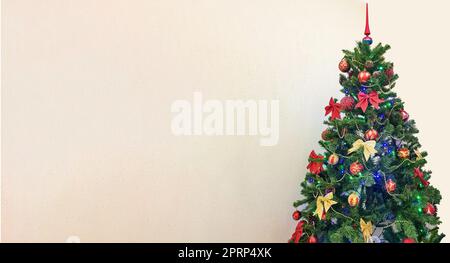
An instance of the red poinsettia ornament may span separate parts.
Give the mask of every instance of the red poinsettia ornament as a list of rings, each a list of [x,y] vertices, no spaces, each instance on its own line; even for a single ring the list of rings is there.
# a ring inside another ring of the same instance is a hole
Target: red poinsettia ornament
[[[375,109],[379,109],[379,103],[383,102],[384,100],[379,98],[378,95],[379,94],[375,91],[373,91],[368,94],[361,92],[358,93],[358,102],[355,106],[355,108],[361,108],[363,112],[365,112],[369,104],[370,103]]]
[[[341,109],[341,104],[336,102],[335,102],[333,98],[330,98],[329,105],[325,107],[325,116],[331,113],[331,120],[337,119],[341,119],[340,113]]]
[[[323,166],[324,156],[320,155],[317,155],[314,150],[310,152],[309,159],[309,163],[306,168],[309,169],[310,172],[317,175],[318,174],[323,171]]]

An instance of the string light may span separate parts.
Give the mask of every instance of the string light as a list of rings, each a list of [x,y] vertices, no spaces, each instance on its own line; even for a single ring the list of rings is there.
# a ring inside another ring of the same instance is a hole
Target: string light
[[[361,92],[366,93],[367,93],[367,88],[365,86],[361,86],[360,89]]]

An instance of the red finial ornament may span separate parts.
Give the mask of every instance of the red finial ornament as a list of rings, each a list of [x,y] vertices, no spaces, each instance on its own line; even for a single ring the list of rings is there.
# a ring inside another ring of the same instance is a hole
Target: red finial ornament
[[[369,22],[369,16],[368,7],[368,3],[366,3],[366,16],[365,33],[364,31],[365,37],[363,38],[363,42],[369,45],[371,45],[373,41],[371,37],[370,38],[371,31],[370,33]]]
[[[365,33],[363,33],[367,36],[368,36],[372,33],[370,33],[369,22],[368,5],[368,3],[366,3],[366,20]]]

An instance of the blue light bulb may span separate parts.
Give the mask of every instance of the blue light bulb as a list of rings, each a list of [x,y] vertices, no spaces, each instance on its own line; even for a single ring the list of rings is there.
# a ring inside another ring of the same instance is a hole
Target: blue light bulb
[[[365,86],[361,86],[360,89],[361,92],[366,93],[367,92],[367,88]]]

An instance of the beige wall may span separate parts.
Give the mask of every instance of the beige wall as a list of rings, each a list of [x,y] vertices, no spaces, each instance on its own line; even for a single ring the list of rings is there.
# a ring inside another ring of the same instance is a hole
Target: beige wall
[[[2,240],[8,242],[64,242],[68,236],[78,236],[83,241],[163,242],[186,241],[286,242],[293,228],[291,203],[298,197],[298,186],[304,175],[308,152],[313,148],[319,150],[317,143],[323,128],[323,108],[330,96],[339,95],[337,64],[343,48],[352,48],[355,40],[361,39],[363,28],[363,2],[354,0],[330,1],[220,0],[214,1],[134,0],[2,0]],[[441,189],[444,199],[438,211],[444,222],[441,228],[450,235],[450,214],[448,162],[448,123],[439,123],[449,115],[443,107],[450,95],[447,77],[450,58],[447,48],[450,3],[446,1],[378,1],[372,1],[372,30],[375,41],[389,42],[393,48],[387,57],[395,63],[400,77],[397,90],[406,103],[406,108],[419,125],[422,148],[430,153],[428,167],[435,172],[431,183]],[[276,147],[260,147],[257,137],[174,137],[170,129],[171,115],[170,106],[175,99],[192,99],[192,91],[201,91],[206,99],[280,99],[280,140]]]

